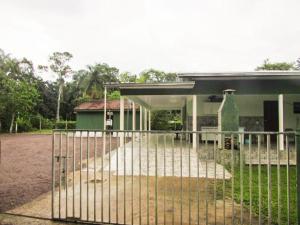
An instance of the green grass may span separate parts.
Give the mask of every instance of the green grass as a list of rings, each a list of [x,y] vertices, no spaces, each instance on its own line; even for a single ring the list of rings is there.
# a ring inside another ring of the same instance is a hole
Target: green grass
[[[43,129],[41,130],[31,131],[27,133],[31,134],[52,134],[52,130],[50,129]]]
[[[287,206],[287,170],[286,166],[281,166],[280,169],[280,204],[278,204],[278,189],[277,166],[271,166],[271,204],[272,224],[277,224],[278,218],[278,207],[280,207],[280,215],[281,224],[287,224],[288,219]],[[234,166],[234,198],[237,203],[240,203],[241,199],[241,185],[243,185],[243,203],[245,208],[250,208],[250,183],[249,179],[250,175],[250,170],[248,165],[245,165],[241,170],[240,166]],[[289,217],[290,221],[289,224],[297,224],[297,198],[296,185],[297,179],[296,170],[296,166],[290,166],[289,170],[290,184],[290,208]],[[267,166],[263,165],[261,168],[261,215],[263,220],[266,221],[268,217],[268,171]],[[257,217],[259,212],[259,174],[258,176],[259,167],[255,165],[256,166],[252,166],[252,211]],[[232,197],[231,192],[232,180],[228,180],[230,181],[226,181],[226,197]],[[218,185],[218,195],[222,197],[222,181]],[[243,174],[243,182],[241,182],[241,174]],[[226,168],[231,171],[230,167]]]

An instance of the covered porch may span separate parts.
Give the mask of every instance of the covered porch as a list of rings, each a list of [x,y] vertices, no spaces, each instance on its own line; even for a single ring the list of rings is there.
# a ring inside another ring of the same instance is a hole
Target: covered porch
[[[246,131],[255,132],[278,132],[295,131],[300,128],[300,72],[253,72],[251,73],[213,73],[179,74],[180,82],[167,83],[125,84],[120,84],[121,98],[121,102],[124,102],[124,98],[131,99],[133,106],[137,102],[140,106],[140,118],[132,117],[139,120],[142,125],[139,130],[151,130],[151,111],[160,110],[180,110],[184,131],[197,131],[218,132],[225,131],[220,128],[218,113],[224,97],[224,90],[230,89],[235,90],[234,96],[234,100],[239,112],[239,127],[238,131],[242,132]],[[200,142],[213,140],[211,135],[205,136],[194,133],[189,137],[183,138],[192,142],[192,147],[195,149]],[[279,141],[280,149],[284,150],[284,137],[280,134]],[[120,128],[124,120],[124,116],[120,121]],[[135,122],[133,119],[133,130],[135,130]],[[242,141],[248,141],[247,136]],[[221,148],[219,139],[219,148]]]

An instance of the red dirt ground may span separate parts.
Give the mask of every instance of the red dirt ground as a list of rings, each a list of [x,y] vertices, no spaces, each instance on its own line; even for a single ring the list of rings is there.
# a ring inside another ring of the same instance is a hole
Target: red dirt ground
[[[16,135],[0,135],[1,145],[0,179],[0,213],[14,208],[32,200],[42,194],[51,190],[51,184],[52,176],[51,172],[52,158],[52,135],[40,135],[18,134]],[[113,140],[112,148],[116,146],[116,141]]]

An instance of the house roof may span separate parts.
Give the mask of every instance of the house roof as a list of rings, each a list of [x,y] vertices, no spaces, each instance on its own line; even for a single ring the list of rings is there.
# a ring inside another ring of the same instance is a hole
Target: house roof
[[[280,79],[300,79],[300,71],[255,71],[253,72],[211,72],[189,73],[180,73],[179,72],[178,77],[185,79],[192,80],[233,80],[237,79],[241,80],[260,79],[266,80],[269,79],[273,80]]]
[[[100,100],[87,102],[82,103],[76,107],[74,108],[75,112],[84,111],[103,111],[104,109],[104,99]],[[120,101],[118,100],[107,100],[106,105],[106,109],[109,110],[114,110],[112,111],[120,110]],[[132,109],[132,105],[129,101],[125,100],[124,103],[124,108],[125,110],[129,109],[130,110]],[[139,105],[135,104],[136,109],[139,109]]]

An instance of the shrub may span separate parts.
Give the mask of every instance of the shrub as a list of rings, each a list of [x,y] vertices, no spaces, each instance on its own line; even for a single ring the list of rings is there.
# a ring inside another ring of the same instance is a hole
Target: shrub
[[[41,123],[41,129],[53,129],[54,125],[53,121],[49,119],[42,117],[41,117],[37,115],[38,116],[35,116],[31,117],[31,123],[33,128],[40,129],[40,121]]]
[[[30,120],[23,118],[18,118],[17,120],[18,128],[18,132],[27,132],[32,130],[33,128],[31,123]]]
[[[58,129],[76,129],[76,121],[58,121],[60,122],[56,122],[55,126],[57,130]]]

